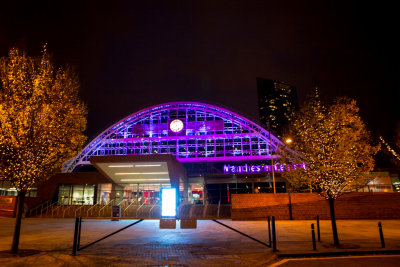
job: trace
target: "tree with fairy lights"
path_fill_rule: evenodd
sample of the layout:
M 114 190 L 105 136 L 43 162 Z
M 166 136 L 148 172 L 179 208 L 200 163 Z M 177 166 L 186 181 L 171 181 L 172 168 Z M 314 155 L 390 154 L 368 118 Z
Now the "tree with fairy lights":
M 395 143 L 394 148 L 388 144 L 382 136 L 379 137 L 379 139 L 383 145 L 383 146 L 387 152 L 388 151 L 391 155 L 392 156 L 391 160 L 395 165 L 400 166 L 400 153 L 397 152 L 400 151 L 400 123 L 398 123 L 397 126 L 395 140 L 394 139 Z
M 54 172 L 60 169 L 62 162 L 75 155 L 82 147 L 86 139 L 83 132 L 86 128 L 86 107 L 80 99 L 78 94 L 79 84 L 77 76 L 70 67 L 64 67 L 56 68 L 51 61 L 45 45 L 41 57 L 30 57 L 25 52 L 15 48 L 10 49 L 8 56 L 0 58 L 0 174 L 4 179 L 9 180 L 18 192 L 15 231 L 11 250 L 14 254 L 18 252 L 20 230 L 25 196 L 35 184 L 45 180 Z
M 367 183 L 363 175 L 372 170 L 374 166 L 374 156 L 380 147 L 372 145 L 370 134 L 358 113 L 359 111 L 355 100 L 348 98 L 338 98 L 330 105 L 326 106 L 320 101 L 317 87 L 314 96 L 305 102 L 302 108 L 296 113 L 288 134 L 293 141 L 289 148 L 280 148 L 281 163 L 296 164 L 306 163 L 306 169 L 299 168 L 293 169 L 283 174 L 293 187 L 308 187 L 322 196 L 329 202 L 334 245 L 338 246 L 339 242 L 335 216 L 334 201 L 344 193 L 354 191 Z

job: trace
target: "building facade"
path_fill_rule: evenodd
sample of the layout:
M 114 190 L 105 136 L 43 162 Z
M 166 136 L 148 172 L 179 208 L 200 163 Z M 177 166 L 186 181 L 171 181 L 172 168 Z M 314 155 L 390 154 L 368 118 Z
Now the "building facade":
M 291 118 L 293 111 L 297 109 L 298 105 L 297 94 L 295 87 L 284 82 L 280 82 L 262 78 L 256 78 L 257 82 L 259 117 L 260 122 L 269 128 L 273 134 L 279 138 L 281 138 L 285 127 L 287 126 Z
M 134 113 L 112 125 L 95 138 L 74 158 L 66 162 L 63 167 L 63 172 L 56 174 L 30 191 L 26 200 L 30 207 L 34 207 L 45 201 L 54 205 L 109 205 L 110 203 L 127 207 L 132 204 L 143 205 L 147 204 L 156 205 L 160 198 L 161 188 L 178 187 L 181 201 L 197 204 L 232 204 L 232 194 L 272 193 L 275 187 L 277 193 L 286 192 L 286 184 L 281 175 L 289 166 L 279 164 L 278 147 L 284 145 L 280 140 L 259 125 L 234 112 L 218 106 L 194 102 L 173 102 L 153 106 Z M 381 192 L 392 192 L 388 173 L 382 173 L 372 180 L 366 191 Z M 3 205 L 14 205 L 10 201 L 18 194 L 9 182 L 0 180 L 0 197 Z M 4 212 L 13 213 L 6 207 L 0 207 Z M 304 164 L 289 168 L 306 168 Z
M 123 182 L 104 183 L 104 176 L 101 183 L 95 184 L 86 183 L 81 185 L 68 183 L 68 176 L 85 175 L 96 175 L 103 176 L 106 171 L 98 169 L 91 161 L 92 157 L 143 155 L 157 155 L 170 154 L 184 167 L 187 173 L 188 183 L 187 193 L 189 201 L 196 203 L 230 203 L 231 193 L 273 192 L 273 178 L 276 178 L 275 185 L 277 192 L 286 192 L 285 184 L 278 174 L 286 168 L 276 163 L 279 157 L 276 153 L 278 146 L 283 145 L 281 141 L 262 127 L 240 115 L 221 107 L 195 102 L 174 102 L 153 106 L 134 113 L 111 126 L 90 142 L 79 155 L 64 164 L 63 173 L 58 175 L 65 177 L 58 181 L 58 201 L 71 204 L 80 203 L 91 204 L 108 199 L 112 196 L 118 196 L 118 200 L 139 199 L 150 203 L 157 199 L 161 188 L 171 186 L 170 181 L 166 180 L 159 180 L 155 183 L 144 179 L 139 180 L 127 179 Z M 139 173 L 136 171 L 127 171 L 123 173 Z M 275 159 L 275 165 L 271 165 L 271 159 Z M 161 173 L 157 171 L 152 173 Z

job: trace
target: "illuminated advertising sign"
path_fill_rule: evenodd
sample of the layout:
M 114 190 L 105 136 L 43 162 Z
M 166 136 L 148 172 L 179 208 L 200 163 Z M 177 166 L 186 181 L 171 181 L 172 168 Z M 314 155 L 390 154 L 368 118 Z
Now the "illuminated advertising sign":
M 162 217 L 175 217 L 176 215 L 176 207 L 177 205 L 176 200 L 177 198 L 176 193 L 176 189 L 174 188 L 164 188 L 162 189 L 161 190 L 162 212 Z
M 286 164 L 264 165 L 265 164 L 257 165 L 246 164 L 242 165 L 233 165 L 225 164 L 223 168 L 223 172 L 226 174 L 235 173 L 253 173 L 268 172 L 272 172 L 272 168 L 274 168 L 274 172 L 281 172 L 293 170 L 297 170 L 295 169 L 300 168 L 306 169 L 306 167 L 305 163 L 301 164 L 287 165 Z

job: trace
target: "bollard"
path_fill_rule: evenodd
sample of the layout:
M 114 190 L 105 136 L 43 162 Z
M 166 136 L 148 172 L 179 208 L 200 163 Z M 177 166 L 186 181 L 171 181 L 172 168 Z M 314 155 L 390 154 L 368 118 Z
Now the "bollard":
M 381 222 L 378 222 L 379 231 L 381 243 L 382 248 L 385 248 L 385 244 L 382 228 L 382 226 Z
M 275 224 L 275 220 L 274 216 L 271 216 L 271 220 L 272 240 L 272 244 L 273 252 L 276 252 L 277 251 L 276 244 L 276 233 Z
M 320 242 L 320 226 L 319 221 L 319 217 L 318 214 L 316 218 L 317 220 L 317 234 L 318 242 Z
M 79 218 L 79 223 L 78 236 L 77 249 L 79 252 L 80 247 L 81 231 L 82 218 L 81 217 L 77 217 Z
M 311 229 L 312 239 L 313 249 L 315 252 L 316 248 L 316 242 L 315 237 L 314 224 L 311 224 Z
M 80 220 L 78 216 L 75 221 L 74 239 L 73 242 L 72 255 L 76 256 L 78 255 L 77 250 L 78 252 L 78 238 L 79 226 L 79 222 Z
M 269 243 L 269 247 L 271 247 L 271 224 L 270 217 L 268 217 L 268 233 Z

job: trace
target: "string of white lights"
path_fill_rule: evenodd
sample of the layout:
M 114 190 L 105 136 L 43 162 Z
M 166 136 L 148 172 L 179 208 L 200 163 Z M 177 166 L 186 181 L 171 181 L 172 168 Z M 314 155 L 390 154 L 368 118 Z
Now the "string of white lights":
M 384 144 L 386 146 L 387 150 L 391 152 L 396 159 L 400 161 L 400 157 L 395 150 L 391 148 L 389 144 L 384 140 L 382 136 L 379 137 L 379 138 L 383 145 Z

